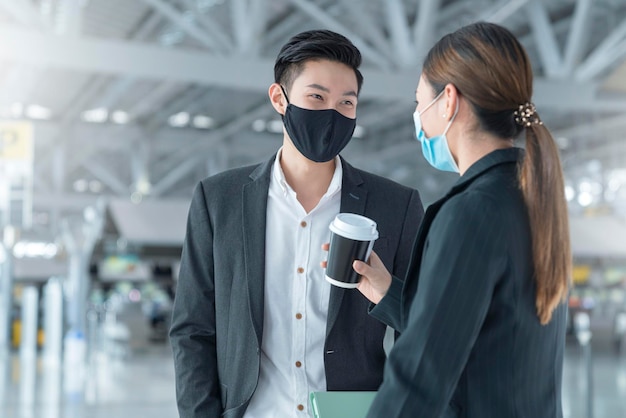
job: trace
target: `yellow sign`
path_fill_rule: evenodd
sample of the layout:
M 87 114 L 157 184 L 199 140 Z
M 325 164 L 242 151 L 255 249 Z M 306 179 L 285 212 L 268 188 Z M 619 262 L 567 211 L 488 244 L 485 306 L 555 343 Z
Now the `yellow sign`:
M 0 160 L 19 162 L 31 162 L 33 158 L 33 128 L 31 123 L 19 121 L 0 121 Z
M 589 265 L 579 264 L 581 265 L 573 265 L 572 275 L 573 283 L 576 284 L 584 284 L 588 282 L 591 274 L 591 266 Z

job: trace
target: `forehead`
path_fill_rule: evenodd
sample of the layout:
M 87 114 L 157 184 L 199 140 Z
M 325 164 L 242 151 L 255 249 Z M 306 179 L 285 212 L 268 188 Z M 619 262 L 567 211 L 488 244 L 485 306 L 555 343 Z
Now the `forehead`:
M 293 87 L 303 87 L 312 84 L 317 84 L 325 87 L 331 89 L 331 88 L 357 91 L 358 84 L 355 72 L 351 67 L 339 62 L 322 59 L 318 60 L 311 60 L 305 61 L 302 65 L 302 69 L 293 82 Z
M 416 100 L 419 102 L 426 101 L 430 101 L 436 97 L 435 91 L 433 89 L 432 85 L 422 76 L 420 76 L 417 88 L 416 89 Z
M 428 83 L 427 83 L 422 75 L 420 75 L 417 87 L 416 88 L 416 94 L 422 96 L 427 95 L 430 89 Z

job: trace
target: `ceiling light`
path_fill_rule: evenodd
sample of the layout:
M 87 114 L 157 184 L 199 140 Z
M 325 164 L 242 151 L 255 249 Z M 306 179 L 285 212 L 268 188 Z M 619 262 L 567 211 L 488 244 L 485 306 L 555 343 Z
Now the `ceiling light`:
M 102 123 L 106 121 L 108 117 L 108 110 L 105 108 L 97 108 L 89 110 L 83 112 L 82 117 L 86 122 L 97 123 Z
M 130 119 L 130 117 L 128 113 L 124 111 L 118 110 L 115 111 L 111 113 L 111 119 L 114 123 L 119 124 L 127 124 Z
M 168 122 L 172 127 L 182 127 L 186 126 L 189 122 L 190 121 L 190 117 L 189 113 L 185 112 L 180 112 L 178 113 L 173 115 L 169 117 Z
M 143 196 L 140 192 L 133 192 L 131 195 L 130 199 L 133 204 L 138 204 L 142 202 Z
M 98 213 L 96 209 L 92 206 L 88 206 L 84 208 L 83 213 L 83 219 L 88 223 L 92 223 L 98 219 Z
M 97 180 L 90 180 L 88 184 L 89 191 L 93 193 L 99 193 L 102 191 L 103 187 L 101 182 Z
M 78 179 L 73 183 L 73 187 L 75 191 L 80 192 L 85 192 L 88 188 L 88 181 L 85 179 Z
M 252 124 L 252 129 L 256 132 L 262 132 L 266 130 L 266 123 L 265 121 L 261 119 L 256 119 Z
M 283 122 L 280 120 L 272 120 L 267 123 L 267 124 L 266 128 L 268 132 L 277 133 L 282 133 L 283 131 Z
M 16 258 L 34 258 L 41 257 L 50 259 L 57 255 L 58 247 L 53 243 L 43 242 L 18 241 L 13 248 L 13 253 Z
M 208 129 L 214 126 L 214 121 L 211 117 L 204 115 L 196 115 L 193 119 L 193 126 L 200 129 Z
M 142 177 L 142 178 L 138 179 L 135 185 L 135 190 L 139 193 L 143 195 L 147 195 L 150 193 L 152 185 L 149 180 L 146 180 L 148 179 Z
M 51 115 L 51 110 L 45 107 L 35 104 L 29 105 L 26 109 L 26 116 L 32 119 L 45 120 L 50 119 Z
M 364 134 L 365 136 L 366 129 L 359 125 L 356 125 L 352 136 L 355 138 L 363 138 Z

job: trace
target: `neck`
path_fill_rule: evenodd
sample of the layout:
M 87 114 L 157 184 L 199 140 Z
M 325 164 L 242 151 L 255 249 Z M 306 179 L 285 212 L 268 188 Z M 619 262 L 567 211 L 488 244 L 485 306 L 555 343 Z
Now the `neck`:
M 295 192 L 298 200 L 308 214 L 318 204 L 321 198 L 327 191 L 333 176 L 335 169 L 335 159 L 322 163 L 317 163 L 308 159 L 298 152 L 292 144 L 284 144 L 281 154 L 280 164 L 285 176 L 285 180 Z
M 513 147 L 513 139 L 504 139 L 490 134 L 484 133 L 478 134 L 469 132 L 467 136 L 458 141 L 457 154 L 457 161 L 461 176 L 465 171 L 475 163 L 486 155 L 496 150 Z

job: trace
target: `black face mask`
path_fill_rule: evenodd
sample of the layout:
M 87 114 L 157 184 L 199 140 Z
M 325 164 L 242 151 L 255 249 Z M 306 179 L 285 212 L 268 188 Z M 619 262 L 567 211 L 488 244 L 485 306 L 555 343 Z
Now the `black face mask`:
M 289 103 L 282 118 L 286 130 L 294 145 L 302 155 L 315 162 L 326 162 L 332 160 L 343 150 L 350 140 L 356 126 L 356 120 L 344 116 L 340 113 L 333 109 L 317 110 L 312 110 L 300 108 Z

